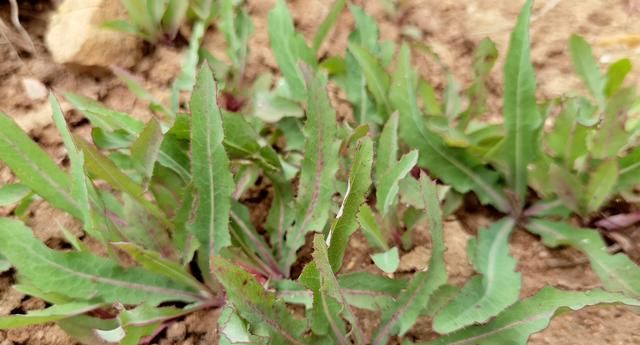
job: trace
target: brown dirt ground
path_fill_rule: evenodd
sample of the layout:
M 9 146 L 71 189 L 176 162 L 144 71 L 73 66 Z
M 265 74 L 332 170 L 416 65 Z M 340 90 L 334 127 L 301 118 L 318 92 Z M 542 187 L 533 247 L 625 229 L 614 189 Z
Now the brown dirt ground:
M 20 48 L 19 37 L 6 31 L 0 38 L 0 110 L 10 115 L 59 162 L 65 162 L 65 152 L 52 124 L 46 100 L 35 101 L 28 98 L 21 84 L 24 78 L 35 78 L 56 92 L 73 91 L 97 99 L 113 107 L 146 119 L 150 116 L 145 104 L 138 101 L 108 70 L 76 68 L 54 64 L 42 41 L 53 5 L 45 1 L 20 1 L 21 20 L 37 47 L 35 54 L 16 53 Z M 583 88 L 571 70 L 566 43 L 571 33 L 579 33 L 595 44 L 595 52 L 604 64 L 623 56 L 630 57 L 638 67 L 640 60 L 639 38 L 640 30 L 640 2 L 636 0 L 539 0 L 535 6 L 532 26 L 533 52 L 541 96 L 550 97 Z M 376 0 L 354 2 L 363 4 L 367 12 L 379 19 L 383 39 L 399 40 L 406 31 L 418 29 L 423 41 L 434 50 L 464 84 L 470 82 L 472 49 L 483 38 L 489 36 L 496 42 L 501 53 L 505 52 L 509 31 L 519 11 L 520 1 L 506 0 L 435 1 L 401 0 L 395 14 L 387 14 Z M 620 307 L 588 308 L 556 318 L 546 330 L 531 337 L 529 344 L 640 344 L 640 316 Z M 583 257 L 572 249 L 548 250 L 533 236 L 518 230 L 512 238 L 512 253 L 520 262 L 518 269 L 524 276 L 522 296 L 529 296 L 546 284 L 576 290 L 599 286 L 598 280 L 588 265 L 578 263 L 559 267 L 551 262 L 579 262 Z M 446 221 L 447 261 L 454 284 L 461 284 L 473 274 L 465 258 L 466 240 L 489 221 L 483 214 L 462 214 Z M 182 53 L 179 49 L 159 46 L 147 54 L 132 70 L 159 99 L 167 99 L 169 82 L 178 74 Z M 156 344 L 215 344 L 217 340 L 215 322 L 218 311 L 209 311 L 187 317 L 184 321 L 171 324 Z M 266 14 L 274 0 L 247 0 L 256 27 L 247 73 L 250 79 L 263 71 L 277 68 L 274 59 L 269 51 L 266 30 Z M 55 324 L 0 332 L 0 345 L 74 344 Z M 49 227 L 53 220 L 58 220 L 74 231 L 80 231 L 73 221 L 51 209 L 45 202 L 32 206 L 30 223 L 39 238 L 54 246 L 63 240 L 57 227 Z M 329 8 L 327 0 L 297 0 L 290 2 L 298 27 L 310 38 Z M 22 295 L 9 287 L 15 278 L 6 273 L 0 276 L 0 315 L 41 308 L 42 302 Z M 427 260 L 430 246 L 425 228 L 414 233 L 417 248 L 403 256 L 403 270 L 410 272 L 421 268 Z M 374 270 L 363 236 L 354 236 L 345 266 L 347 270 Z M 342 52 L 354 20 L 345 13 L 323 47 L 323 53 Z M 418 58 L 419 70 L 438 88 L 442 88 L 444 80 L 441 68 L 431 60 Z M 500 113 L 501 71 L 498 67 L 492 78 L 491 118 Z M 420 340 L 433 339 L 428 320 L 422 320 L 408 336 Z M 88 128 L 77 113 L 72 111 L 67 114 L 76 132 L 88 137 Z M 220 35 L 212 28 L 206 36 L 205 46 L 220 53 Z M 16 180 L 6 167 L 0 166 L 0 184 Z M 372 329 L 377 319 L 366 313 L 361 313 L 364 328 Z M 8 3 L 0 1 L 0 17 L 8 22 Z M 630 79 L 637 84 L 639 73 L 637 68 Z M 341 105 L 338 110 L 342 117 L 349 110 Z M 638 231 L 630 228 L 630 237 L 637 238 Z M 0 210 L 2 216 L 11 210 Z

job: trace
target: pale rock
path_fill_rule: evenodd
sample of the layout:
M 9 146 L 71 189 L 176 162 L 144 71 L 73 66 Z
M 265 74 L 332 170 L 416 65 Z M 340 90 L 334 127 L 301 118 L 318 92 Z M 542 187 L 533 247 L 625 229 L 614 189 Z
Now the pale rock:
M 65 0 L 51 17 L 49 27 L 45 38 L 47 46 L 53 57 L 54 61 L 61 64 L 66 63 L 88 66 L 95 66 L 108 67 L 114 64 L 126 68 L 132 67 L 142 57 L 141 41 L 133 35 L 103 28 L 102 24 L 110 20 L 125 18 L 126 13 L 119 0 Z
M 29 99 L 35 101 L 45 100 L 48 94 L 48 90 L 46 86 L 40 81 L 36 79 L 32 78 L 23 78 L 21 81 L 22 86 L 26 94 Z

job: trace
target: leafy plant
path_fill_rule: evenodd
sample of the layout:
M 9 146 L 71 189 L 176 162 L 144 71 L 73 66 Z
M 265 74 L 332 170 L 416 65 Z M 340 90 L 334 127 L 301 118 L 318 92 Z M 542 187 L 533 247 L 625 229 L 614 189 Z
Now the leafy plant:
M 376 23 L 355 5 L 349 8 L 357 21 L 345 56 L 318 62 L 315 53 L 345 2 L 338 0 L 311 46 L 297 33 L 285 2 L 280 0 L 269 15 L 269 32 L 282 77 L 273 86 L 257 80 L 251 106 L 235 110 L 219 106 L 219 86 L 206 62 L 195 75 L 198 57 L 191 59 L 178 90 L 193 90 L 187 109 L 160 104 L 124 73 L 130 88 L 148 102 L 158 116 L 145 123 L 125 113 L 113 111 L 94 101 L 70 93 L 65 97 L 92 123 L 92 143 L 70 132 L 55 96 L 50 97 L 54 121 L 69 154 L 68 172 L 61 168 L 6 115 L 0 113 L 0 158 L 15 174 L 21 183 L 1 187 L 0 200 L 3 205 L 25 203 L 36 195 L 81 222 L 83 231 L 100 245 L 99 255 L 90 251 L 82 240 L 62 230 L 72 249 L 58 250 L 47 247 L 19 220 L 0 217 L 0 271 L 12 265 L 19 275 L 16 289 L 46 301 L 51 307 L 23 314 L 0 317 L 2 330 L 53 321 L 81 342 L 136 344 L 162 326 L 195 311 L 221 307 L 218 325 L 220 343 L 291 344 L 386 344 L 394 340 L 409 342 L 405 337 L 420 318 L 429 317 L 440 337 L 427 344 L 525 344 L 530 335 L 543 329 L 559 311 L 606 303 L 640 306 L 640 268 L 624 254 L 610 255 L 598 232 L 547 219 L 556 199 L 565 200 L 557 192 L 541 193 L 544 180 L 538 179 L 541 161 L 563 166 L 567 158 L 534 143 L 550 143 L 562 120 L 548 134 L 542 132 L 542 121 L 555 102 L 538 106 L 529 49 L 528 25 L 532 2 L 528 0 L 514 29 L 505 68 L 505 125 L 481 125 L 476 118 L 484 113 L 485 79 L 498 54 L 490 40 L 481 44 L 474 63 L 477 79 L 467 91 L 468 107 L 464 109 L 458 86 L 450 84 L 441 106 L 431 87 L 412 70 L 410 45 L 404 43 L 397 52 L 393 73 L 387 73 L 394 56 L 394 45 L 379 42 Z M 550 246 L 571 245 L 585 252 L 605 288 L 578 292 L 547 287 L 520 301 L 521 276 L 509 251 L 509 237 L 517 226 L 524 226 Z M 445 246 L 442 218 L 460 204 L 462 194 L 470 192 L 507 215 L 479 232 L 469 243 L 468 259 L 477 273 L 461 288 L 450 285 L 444 258 Z M 425 220 L 432 243 L 428 269 L 405 278 L 395 274 L 401 249 L 411 245 L 407 235 Z M 630 135 L 622 148 L 573 153 L 567 175 L 586 173 L 589 168 L 575 162 L 600 166 L 612 160 L 631 173 L 636 168 L 635 152 L 619 157 L 633 147 Z M 581 61 L 579 70 L 594 90 L 603 90 L 591 108 L 608 114 L 621 88 L 625 66 L 617 66 L 605 83 L 594 77 L 589 61 Z M 372 245 L 372 261 L 387 275 L 349 271 L 343 267 L 351 238 L 359 228 Z M 232 66 L 238 73 L 244 63 L 249 24 L 224 7 Z M 338 122 L 327 91 L 330 82 L 345 88 L 348 99 L 353 102 L 355 126 Z M 599 198 L 588 198 L 586 208 L 574 207 L 576 212 L 599 208 L 610 194 L 630 190 L 635 175 L 619 176 L 628 184 L 604 183 L 585 188 Z M 263 181 L 271 185 L 272 200 L 266 218 L 254 223 L 248 191 Z M 370 337 L 359 319 L 360 308 L 378 314 L 380 321 Z M 592 144 L 604 129 L 591 122 L 587 137 Z M 543 202 L 530 205 L 528 186 L 544 197 Z M 611 174 L 612 167 L 596 168 L 599 182 Z M 313 249 L 309 263 L 299 258 L 301 248 Z M 455 190 L 432 182 L 425 169 Z M 593 113 L 576 113 L 576 119 L 592 120 Z M 584 51 L 584 45 L 574 37 L 573 50 Z
M 129 33 L 136 35 L 149 42 L 154 43 L 160 40 L 166 40 L 171 41 L 176 37 L 182 24 L 186 21 L 188 17 L 192 17 L 194 21 L 209 22 L 215 16 L 217 3 L 212 0 L 163 0 L 159 1 L 149 0 L 121 0 L 123 5 L 127 12 L 128 20 L 115 20 L 105 23 L 106 27 L 112 29 Z

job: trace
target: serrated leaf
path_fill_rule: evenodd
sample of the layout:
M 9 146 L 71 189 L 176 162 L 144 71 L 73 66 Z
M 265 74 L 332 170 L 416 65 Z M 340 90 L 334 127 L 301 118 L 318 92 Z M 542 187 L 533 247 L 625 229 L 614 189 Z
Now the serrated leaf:
M 488 229 L 479 231 L 478 238 L 473 243 L 477 245 L 469 259 L 480 275 L 472 278 L 464 287 L 456 299 L 440 311 L 434 320 L 433 326 L 434 330 L 441 334 L 455 331 L 469 325 L 485 322 L 518 300 L 521 286 L 521 274 L 515 271 L 517 263 L 509 253 L 509 237 L 514 227 L 514 220 L 506 218 L 491 225 Z
M 303 62 L 311 66 L 315 66 L 315 54 L 313 50 L 307 46 L 303 36 L 299 33 L 295 31 L 293 20 L 284 0 L 278 0 L 275 7 L 269 12 L 268 19 L 268 27 L 269 39 L 273 53 L 280 69 L 288 85 L 294 99 L 302 101 L 305 97 L 305 84 L 303 75 L 299 68 L 298 63 Z
M 372 253 L 371 258 L 376 266 L 386 273 L 392 273 L 396 271 L 400 263 L 398 249 L 397 247 L 394 247 L 389 250 L 385 252 L 373 254 Z
M 191 230 L 202 245 L 203 254 L 207 257 L 218 254 L 221 249 L 231 244 L 231 240 L 229 232 L 229 215 L 231 204 L 231 196 L 234 190 L 233 178 L 230 171 L 229 162 L 223 144 L 224 135 L 220 110 L 216 102 L 217 92 L 215 83 L 209 67 L 204 65 L 198 74 L 190 105 L 192 115 L 191 138 L 192 172 L 193 182 L 198 198 L 194 221 L 191 225 Z
M 504 113 L 506 158 L 508 165 L 507 178 L 518 199 L 519 206 L 523 207 L 527 189 L 527 177 L 528 167 L 535 159 L 538 128 L 543 124 L 536 103 L 536 82 L 530 54 L 529 21 L 533 0 L 528 0 L 522 10 L 515 28 L 512 33 L 504 71 L 505 78 L 504 87 Z
M 586 211 L 589 213 L 597 211 L 612 195 L 618 178 L 618 162 L 614 159 L 602 161 L 590 174 L 589 179 L 585 191 L 585 199 Z
M 151 179 L 156 161 L 159 159 L 161 146 L 163 142 L 163 133 L 159 122 L 154 119 L 151 119 L 140 134 L 140 135 L 133 143 L 131 147 L 131 157 L 134 161 L 134 163 L 143 175 L 145 181 L 149 181 Z
M 459 149 L 449 148 L 437 134 L 431 132 L 425 125 L 424 119 L 417 106 L 415 90 L 415 75 L 411 68 L 410 54 L 409 47 L 404 45 L 400 52 L 399 59 L 393 79 L 393 85 L 389 96 L 392 104 L 400 112 L 400 130 L 401 136 L 406 143 L 420 151 L 419 165 L 427 168 L 437 177 L 450 184 L 453 188 L 462 193 L 473 190 L 483 202 L 489 202 L 504 213 L 510 209 L 510 203 L 496 182 L 497 176 L 494 172 L 487 170 L 465 152 Z
M 576 73 L 580 76 L 592 95 L 602 107 L 604 104 L 605 79 L 600 70 L 597 62 L 588 43 L 581 37 L 575 34 L 571 36 L 569 43 L 571 56 L 571 57 Z
M 528 230 L 542 237 L 544 244 L 553 247 L 564 245 L 570 245 L 584 252 L 588 257 L 592 267 L 600 279 L 605 288 L 612 291 L 621 292 L 633 298 L 640 298 L 640 267 L 624 254 L 609 254 L 605 243 L 600 236 L 597 231 L 591 229 L 577 228 L 566 223 L 554 222 L 541 219 L 534 219 L 527 224 Z
M 423 175 L 420 182 L 427 214 L 428 223 L 431 234 L 432 251 L 428 271 L 419 272 L 412 278 L 407 287 L 398 297 L 396 304 L 382 313 L 382 320 L 373 337 L 372 344 L 377 345 L 385 345 L 392 335 L 397 334 L 401 336 L 411 328 L 419 316 L 422 310 L 426 307 L 433 292 L 446 283 L 447 275 L 444 259 L 445 247 L 441 212 L 435 183 L 429 180 L 429 178 Z
M 24 327 L 32 325 L 41 324 L 52 322 L 78 315 L 91 311 L 102 306 L 104 303 L 88 302 L 72 302 L 67 304 L 57 304 L 42 310 L 36 310 L 20 315 L 0 316 L 0 329 L 6 330 Z
M 0 206 L 7 206 L 18 202 L 26 197 L 31 193 L 31 189 L 25 185 L 20 183 L 16 183 L 14 184 L 6 184 L 0 187 Z
M 322 234 L 316 234 L 314 238 L 314 250 L 313 255 L 314 263 L 318 271 L 320 280 L 320 292 L 329 296 L 337 301 L 341 308 L 340 312 L 346 320 L 350 323 L 355 339 L 355 344 L 364 344 L 364 337 L 363 332 L 359 325 L 358 320 L 351 309 L 344 294 L 341 289 L 339 283 L 334 274 L 334 268 L 331 264 L 328 249 Z M 349 342 L 342 342 L 345 344 L 349 344 Z
M 267 339 L 257 337 L 250 333 L 249 328 L 245 321 L 240 318 L 238 314 L 234 311 L 232 307 L 226 306 L 222 311 L 218 320 L 218 331 L 220 335 L 220 345 L 243 344 L 266 344 Z
M 352 164 L 351 169 L 347 183 L 347 189 L 340 208 L 329 232 L 329 237 L 328 241 L 329 245 L 328 253 L 332 268 L 334 272 L 338 272 L 342 265 L 345 251 L 348 245 L 349 239 L 358 228 L 357 216 L 359 208 L 364 202 L 371 183 L 371 169 L 373 158 L 373 145 L 372 141 L 369 137 L 365 137 L 360 141 Z
M 325 89 L 327 81 L 322 77 L 314 77 L 308 82 L 307 120 L 305 124 L 304 131 L 306 137 L 304 154 L 298 186 L 298 194 L 296 199 L 295 224 L 287 233 L 285 253 L 281 265 L 285 267 L 285 273 L 288 273 L 289 268 L 294 261 L 296 252 L 304 243 L 304 235 L 311 231 L 322 231 L 327 221 L 331 204 L 331 198 L 334 191 L 334 179 L 338 165 L 338 144 L 335 140 L 336 126 L 336 115 L 330 103 Z
M 13 172 L 23 183 L 45 199 L 54 206 L 67 212 L 78 219 L 82 219 L 82 207 L 70 192 L 68 187 L 72 185 L 71 178 L 61 170 L 51 158 L 17 126 L 15 122 L 8 116 L 0 111 L 0 160 L 10 168 Z
M 426 345 L 489 345 L 502 344 L 525 345 L 530 335 L 547 327 L 552 317 L 565 309 L 579 310 L 587 306 L 605 303 L 623 303 L 636 306 L 640 305 L 639 301 L 621 295 L 600 290 L 594 290 L 583 292 L 563 291 L 550 287 L 545 287 L 532 297 L 518 302 L 501 313 L 495 319 L 484 325 L 475 325 L 444 336 L 434 341 L 421 344 Z
M 51 250 L 33 236 L 31 230 L 18 221 L 0 218 L 0 251 L 14 266 L 22 277 L 30 283 L 45 292 L 57 293 L 80 300 L 93 299 L 109 303 L 120 302 L 124 304 L 137 304 L 143 302 L 154 304 L 164 301 L 197 301 L 202 298 L 189 288 L 139 268 L 122 268 L 116 261 L 98 257 L 86 252 L 60 252 Z
M 226 291 L 228 300 L 232 303 L 240 315 L 253 327 L 262 327 L 267 328 L 274 344 L 288 344 L 301 345 L 305 344 L 302 335 L 306 328 L 306 323 L 293 317 L 282 301 L 276 299 L 276 294 L 267 291 L 248 273 L 227 260 L 220 257 L 213 257 L 211 263 L 212 271 Z

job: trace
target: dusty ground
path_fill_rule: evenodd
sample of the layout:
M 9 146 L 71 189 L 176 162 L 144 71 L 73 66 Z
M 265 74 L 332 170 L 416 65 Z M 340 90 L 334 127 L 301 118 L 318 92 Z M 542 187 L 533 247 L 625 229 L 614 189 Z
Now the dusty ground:
M 0 37 L 0 110 L 10 115 L 59 162 L 64 161 L 64 150 L 51 122 L 49 110 L 45 100 L 29 98 L 23 86 L 24 78 L 33 78 L 57 92 L 72 91 L 100 100 L 110 106 L 144 118 L 149 116 L 146 105 L 138 101 L 108 70 L 75 68 L 55 64 L 42 43 L 52 6 L 48 1 L 21 1 L 21 20 L 37 48 L 33 55 L 22 52 L 15 36 L 7 34 Z M 550 97 L 582 88 L 569 63 L 567 41 L 571 33 L 579 33 L 595 44 L 595 52 L 604 65 L 619 57 L 628 56 L 640 67 L 639 39 L 627 36 L 640 33 L 640 7 L 637 1 L 621 0 L 540 0 L 536 3 L 532 27 L 534 60 L 538 77 L 540 95 Z M 435 51 L 463 83 L 469 83 L 472 50 L 482 38 L 489 36 L 496 42 L 501 53 L 505 52 L 509 31 L 519 10 L 520 1 L 506 0 L 400 0 L 395 14 L 388 14 L 375 0 L 362 1 L 367 12 L 379 18 L 383 39 L 399 40 L 405 32 L 417 28 L 424 42 Z M 530 344 L 640 344 L 640 316 L 620 307 L 613 306 L 586 310 L 561 316 L 554 320 L 549 328 L 531 338 Z M 572 250 L 552 251 L 544 248 L 535 237 L 518 231 L 512 238 L 512 249 L 524 278 L 523 296 L 528 296 L 547 284 L 569 289 L 584 289 L 598 286 L 598 280 L 587 264 L 579 264 L 561 268 L 550 268 L 551 260 L 568 262 L 579 261 L 582 255 Z M 182 51 L 176 48 L 161 47 L 150 51 L 132 69 L 160 99 L 166 99 L 168 86 L 179 70 Z M 488 221 L 483 216 L 468 215 L 447 221 L 447 260 L 453 281 L 461 285 L 472 273 L 465 259 L 466 239 Z M 188 317 L 185 321 L 170 325 L 157 344 L 216 344 L 215 324 L 216 310 Z M 254 77 L 262 71 L 277 67 L 269 51 L 266 30 L 266 11 L 272 6 L 273 0 L 249 0 L 248 5 L 254 18 L 256 30 L 252 43 L 247 76 Z M 0 345 L 71 344 L 71 340 L 55 325 L 6 332 L 0 331 Z M 310 38 L 328 9 L 328 0 L 297 0 L 290 3 L 298 26 Z M 9 288 L 14 278 L 9 274 L 0 275 L 0 315 L 42 307 L 42 303 L 24 296 Z M 40 238 L 52 244 L 60 240 L 62 234 L 48 226 L 54 217 L 65 223 L 71 221 L 42 204 L 35 204 L 29 222 Z M 429 240 L 422 229 L 416 233 L 417 248 L 403 258 L 404 269 L 409 271 L 421 268 L 429 254 Z M 343 51 L 353 20 L 345 13 L 324 46 L 323 54 Z M 353 238 L 346 266 L 350 270 L 373 269 L 361 237 Z M 443 85 L 442 70 L 428 58 L 417 58 L 421 72 L 440 89 Z M 491 108 L 494 116 L 500 112 L 501 72 L 498 67 L 491 80 L 492 90 Z M 434 337 L 426 321 L 408 336 L 423 340 Z M 76 125 L 75 131 L 87 136 L 87 124 L 71 111 L 71 122 Z M 204 45 L 218 51 L 219 36 L 211 29 Z M 0 184 L 14 180 L 9 171 L 0 166 Z M 4 0 L 0 5 L 0 15 L 7 23 L 8 5 Z M 365 325 L 373 325 L 376 319 L 362 313 Z M 640 75 L 638 67 L 630 79 L 637 84 Z

